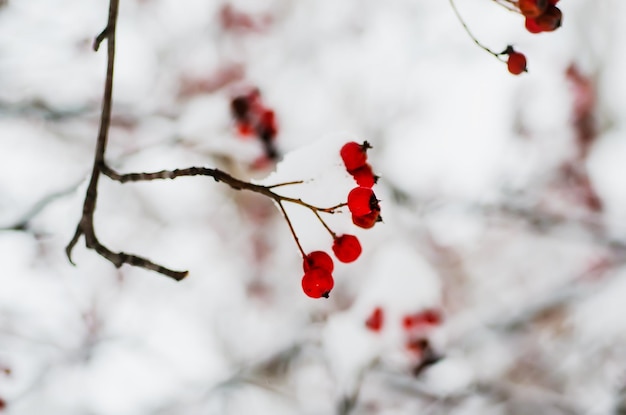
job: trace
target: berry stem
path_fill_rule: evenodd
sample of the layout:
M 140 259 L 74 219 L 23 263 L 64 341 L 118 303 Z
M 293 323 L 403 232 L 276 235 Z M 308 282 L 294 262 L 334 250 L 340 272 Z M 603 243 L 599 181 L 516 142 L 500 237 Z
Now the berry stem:
M 278 201 L 277 203 L 289 227 L 291 233 L 294 239 L 297 246 L 301 253 L 303 259 L 306 258 L 306 254 L 301 245 L 299 241 L 299 239 L 284 207 L 281 201 Z
M 485 46 L 472 34 L 464 20 L 460 14 L 453 0 L 448 0 L 457 18 L 468 35 L 473 41 L 476 45 L 502 62 L 506 62 L 499 56 L 501 55 L 492 51 L 492 50 Z
M 279 187 L 292 185 L 305 183 L 304 182 L 303 180 L 297 180 L 299 181 L 295 181 L 280 183 L 268 186 L 266 187 L 269 189 L 273 189 Z
M 517 7 L 517 2 L 510 0 L 493 0 L 495 3 L 499 5 L 512 12 L 519 13 L 520 13 L 518 8 Z
M 346 205 L 346 203 L 342 203 L 331 207 L 325 208 L 321 208 L 310 204 L 305 202 L 301 199 L 292 198 L 284 196 L 278 195 L 272 192 L 270 192 L 273 196 L 269 196 L 277 200 L 293 203 L 307 208 L 315 212 L 322 212 L 327 213 L 334 214 L 336 210 Z
M 313 211 L 313 212 L 321 223 L 323 225 L 333 238 L 334 239 L 336 239 L 336 233 L 332 231 L 332 230 L 321 217 L 318 211 L 314 210 Z

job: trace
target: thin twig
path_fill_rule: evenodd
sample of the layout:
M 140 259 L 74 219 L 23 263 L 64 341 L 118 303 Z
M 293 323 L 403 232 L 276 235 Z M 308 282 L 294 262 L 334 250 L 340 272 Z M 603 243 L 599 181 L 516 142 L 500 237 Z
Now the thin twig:
M 506 62 L 501 58 L 501 54 L 493 52 L 492 50 L 482 44 L 472 33 L 462 17 L 459 12 L 453 0 L 448 0 L 457 18 L 468 35 L 472 39 L 475 44 L 502 62 Z
M 24 214 L 12 224 L 8 225 L 0 226 L 0 231 L 17 230 L 23 231 L 28 229 L 29 223 L 52 203 L 61 198 L 74 192 L 80 183 L 76 183 L 65 189 L 49 194 L 38 201 Z
M 335 232 L 333 231 L 332 230 L 322 218 L 319 213 L 319 212 L 314 210 L 313 212 L 321 223 L 330 234 L 334 240 L 335 239 L 338 238 L 337 237 Z
M 303 258 L 305 258 L 306 254 L 301 245 L 298 238 L 294 228 L 282 203 L 283 202 L 277 201 L 278 205 L 289 227 L 291 233 L 301 253 Z
M 517 2 L 510 0 L 493 0 L 495 3 L 512 12 L 518 13 L 519 14 L 520 12 L 518 7 L 517 6 Z
M 301 184 L 305 182 L 301 180 L 297 180 L 299 181 L 295 181 L 280 183 L 272 185 L 266 187 L 270 189 L 271 189 L 279 187 L 292 185 L 297 184 Z

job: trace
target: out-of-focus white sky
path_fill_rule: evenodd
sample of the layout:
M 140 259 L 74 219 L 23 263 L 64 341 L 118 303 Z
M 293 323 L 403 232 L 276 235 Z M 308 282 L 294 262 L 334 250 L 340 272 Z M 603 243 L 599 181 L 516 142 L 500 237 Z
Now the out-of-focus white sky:
M 136 253 L 172 268 L 191 271 L 180 284 L 139 268 L 118 269 L 78 242 L 72 267 L 63 253 L 79 219 L 97 131 L 106 63 L 105 48 L 94 54 L 90 43 L 106 24 L 107 2 L 90 0 L 9 0 L 0 7 L 0 366 L 0 396 L 9 414 L 342 414 L 341 401 L 359 392 L 350 414 L 483 414 L 538 413 L 611 414 L 621 407 L 625 384 L 624 259 L 626 148 L 626 59 L 624 55 L 626 4 L 618 0 L 562 0 L 563 27 L 551 34 L 531 35 L 525 31 L 522 18 L 487 0 L 456 0 L 471 32 L 496 52 L 511 44 L 528 57 L 529 73 L 514 77 L 502 64 L 472 43 L 446 1 L 394 0 L 290 1 L 120 0 L 113 115 L 107 161 L 122 173 L 199 166 L 219 167 L 243 179 L 269 183 L 305 179 L 305 184 L 284 189 L 285 193 L 325 206 L 341 202 L 352 185 L 337 152 L 346 140 L 371 141 L 370 161 L 381 180 L 375 188 L 385 222 L 366 232 L 353 227 L 346 213 L 328 219 L 334 230 L 360 236 L 364 255 L 354 264 L 336 264 L 335 287 L 329 300 L 311 300 L 300 291 L 301 259 L 281 214 L 270 202 L 201 177 L 120 185 L 102 177 L 96 219 L 97 236 L 112 249 Z M 253 168 L 263 153 L 259 142 L 238 138 L 228 111 L 231 97 L 246 87 L 259 87 L 264 101 L 278 116 L 277 146 L 285 158 L 277 167 Z M 444 359 L 415 376 L 410 373 L 420 362 L 406 347 L 409 335 L 401 324 L 403 316 L 429 308 L 443 311 L 444 324 L 420 333 Z M 305 250 L 329 249 L 332 241 L 311 213 L 296 206 L 288 210 Z M 589 152 L 580 157 L 575 102 L 592 97 L 593 125 Z M 254 28 L 225 28 L 222 15 L 226 6 L 253 19 Z M 376 306 L 385 310 L 382 331 L 369 331 L 363 324 Z M 572 66 L 591 87 L 587 94 L 565 73 Z M 601 209 L 588 204 L 588 191 L 598 193 Z

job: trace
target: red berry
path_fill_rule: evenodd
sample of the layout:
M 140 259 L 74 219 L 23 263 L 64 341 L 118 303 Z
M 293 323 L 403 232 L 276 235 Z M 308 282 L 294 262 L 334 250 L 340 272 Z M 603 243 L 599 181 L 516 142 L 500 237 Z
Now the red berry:
M 370 165 L 366 164 L 356 169 L 349 172 L 353 177 L 359 186 L 364 187 L 371 188 L 376 183 L 378 178 L 374 174 Z
M 380 212 L 377 210 L 375 210 L 366 215 L 358 216 L 353 214 L 352 217 L 353 224 L 357 226 L 365 229 L 369 229 L 373 227 L 377 222 L 382 222 L 382 218 L 380 216 Z
M 435 309 L 427 309 L 422 312 L 422 318 L 425 323 L 432 325 L 440 325 L 443 319 L 441 312 Z
M 525 20 L 525 28 L 526 28 L 528 32 L 535 34 L 543 32 L 543 29 L 537 24 L 536 19 L 527 17 Z
M 239 134 L 240 135 L 246 137 L 246 136 L 250 136 L 253 132 L 251 125 L 245 122 L 241 122 L 237 124 L 237 130 Z
M 402 321 L 403 327 L 407 330 L 418 327 L 437 325 L 441 324 L 443 318 L 440 311 L 435 309 L 427 309 L 417 313 L 404 316 Z
M 259 122 L 257 128 L 257 134 L 262 138 L 267 141 L 268 141 L 276 137 L 278 131 L 274 111 L 265 109 L 263 109 L 260 116 Z
M 376 307 L 368 318 L 365 323 L 366 327 L 371 330 L 377 332 L 381 330 L 383 325 L 383 311 L 380 307 Z
M 559 0 L 548 0 L 549 5 L 552 5 L 553 6 L 557 4 Z
M 314 268 L 305 273 L 302 279 L 302 289 L 306 295 L 312 298 L 318 298 L 323 297 L 327 298 L 334 285 L 334 281 L 330 272 L 320 268 Z
M 349 263 L 354 261 L 361 255 L 362 249 L 359 240 L 353 235 L 346 234 L 335 238 L 332 248 L 333 251 L 338 260 L 345 263 Z
M 522 14 L 526 17 L 534 18 L 539 16 L 544 13 L 548 5 L 548 0 L 518 0 L 518 6 Z
M 508 70 L 511 74 L 518 75 L 526 71 L 526 64 L 527 64 L 525 55 L 521 53 L 513 51 L 509 53 L 507 64 Z
M 306 256 L 303 260 L 303 268 L 306 273 L 313 269 L 318 268 L 322 269 L 332 274 L 334 268 L 334 264 L 332 259 L 326 252 L 320 251 L 313 251 Z
M 414 315 L 405 315 L 402 320 L 402 324 L 405 330 L 407 330 L 411 328 L 415 325 L 415 320 Z
M 345 166 L 348 171 L 353 171 L 366 164 L 367 160 L 367 156 L 366 152 L 371 147 L 367 141 L 362 144 L 354 142 L 349 142 L 344 145 L 340 150 L 340 154 Z
M 546 10 L 543 14 L 535 18 L 535 22 L 542 31 L 546 32 L 550 32 L 555 30 L 561 26 L 562 20 L 562 13 L 560 9 L 556 7 L 551 5 Z
M 348 207 L 351 213 L 357 216 L 361 216 L 366 215 L 375 210 L 380 210 L 377 199 L 372 189 L 364 187 L 359 187 L 352 189 L 348 195 L 347 200 Z

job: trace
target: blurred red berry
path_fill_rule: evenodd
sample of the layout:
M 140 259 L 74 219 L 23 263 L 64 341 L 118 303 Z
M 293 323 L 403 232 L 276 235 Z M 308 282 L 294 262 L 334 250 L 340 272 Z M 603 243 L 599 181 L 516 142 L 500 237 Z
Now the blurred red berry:
M 371 188 L 361 187 L 353 188 L 348 195 L 347 200 L 348 207 L 351 213 L 357 216 L 361 216 L 366 215 L 375 210 L 380 210 L 377 199 Z
M 540 29 L 544 32 L 550 32 L 555 30 L 561 26 L 562 22 L 562 14 L 561 10 L 557 7 L 550 5 L 543 14 L 535 18 L 535 22 Z
M 405 344 L 406 349 L 411 353 L 416 355 L 421 356 L 424 351 L 430 346 L 427 340 L 422 338 L 417 338 L 415 339 L 409 339 Z
M 312 298 L 318 298 L 323 297 L 327 298 L 334 285 L 334 280 L 330 272 L 321 268 L 313 268 L 304 274 L 302 278 L 302 289 L 306 295 Z
M 367 150 L 371 147 L 367 141 L 362 144 L 354 142 L 349 142 L 344 145 L 340 150 L 340 154 L 345 166 L 348 171 L 352 171 L 357 169 L 365 165 L 367 161 Z
M 541 33 L 543 32 L 543 30 L 538 24 L 534 18 L 528 18 L 528 16 L 525 20 L 525 27 L 527 31 L 534 34 Z
M 278 131 L 274 111 L 265 109 L 261 111 L 257 128 L 257 133 L 261 138 L 266 140 L 270 140 L 276 137 Z
M 253 134 L 253 129 L 251 125 L 247 123 L 241 122 L 237 124 L 237 132 L 242 136 L 249 136 Z
M 552 6 L 556 5 L 559 1 L 560 0 L 548 0 L 549 5 L 553 5 Z
M 383 311 L 380 307 L 376 307 L 371 314 L 367 319 L 365 323 L 366 327 L 371 330 L 377 332 L 381 330 L 383 325 Z
M 374 210 L 368 214 L 360 216 L 352 215 L 352 220 L 355 225 L 364 229 L 369 229 L 373 227 L 377 222 L 383 222 L 380 216 L 380 212 L 378 210 Z
M 306 273 L 313 269 L 318 268 L 322 269 L 332 274 L 334 268 L 334 264 L 332 259 L 326 252 L 322 251 L 313 251 L 306 256 L 303 260 L 303 268 Z
M 402 320 L 402 324 L 405 330 L 411 329 L 412 328 L 417 325 L 418 321 L 416 317 L 417 316 L 413 314 L 411 315 L 405 315 Z
M 353 235 L 346 234 L 335 238 L 332 248 L 333 251 L 338 260 L 345 263 L 349 263 L 355 261 L 360 255 L 362 251 L 362 248 L 358 239 Z
M 443 319 L 442 315 L 440 311 L 435 309 L 427 309 L 422 312 L 422 317 L 424 322 L 431 325 L 440 325 Z
M 522 14 L 526 17 L 534 18 L 544 13 L 548 5 L 548 0 L 518 0 L 518 6 Z
M 354 170 L 349 171 L 349 172 L 355 180 L 359 186 L 363 187 L 372 188 L 377 181 L 377 176 L 375 176 L 372 169 L 370 165 L 366 163 L 366 164 Z
M 508 70 L 511 74 L 518 75 L 526 71 L 526 67 L 527 63 L 525 55 L 521 53 L 512 51 L 508 55 L 508 59 L 507 64 Z
M 427 326 L 440 325 L 443 319 L 441 312 L 436 309 L 427 309 L 420 312 L 404 316 L 402 322 L 403 327 L 407 330 L 419 327 Z

